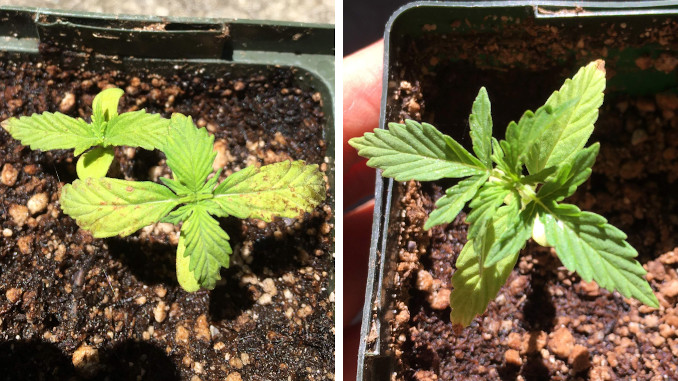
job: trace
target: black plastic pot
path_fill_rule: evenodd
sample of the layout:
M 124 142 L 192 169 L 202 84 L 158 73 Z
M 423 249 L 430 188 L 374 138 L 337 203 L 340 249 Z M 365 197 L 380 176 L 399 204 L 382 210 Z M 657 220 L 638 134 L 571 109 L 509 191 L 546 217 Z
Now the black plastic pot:
M 606 47 L 608 72 L 615 72 L 608 82 L 608 93 L 616 92 L 634 95 L 650 95 L 678 87 L 678 75 L 675 71 L 667 73 L 653 69 L 640 70 L 636 63 L 638 57 L 656 58 L 664 48 L 660 40 L 652 45 L 638 37 L 646 27 L 677 19 L 678 7 L 675 1 L 597 2 L 531 1 L 488 1 L 484 2 L 415 2 L 399 9 L 386 24 L 383 85 L 380 124 L 384 129 L 388 122 L 397 122 L 405 117 L 398 95 L 400 80 L 410 80 L 420 74 L 437 76 L 446 70 L 456 70 L 454 84 L 445 81 L 432 95 L 421 102 L 423 120 L 433 124 L 462 143 L 469 143 L 467 119 L 473 99 L 482 85 L 487 87 L 493 100 L 494 126 L 506 126 L 520 110 L 535 109 L 570 74 L 583 64 L 599 57 L 586 57 L 582 50 L 599 50 Z M 401 291 L 394 288 L 398 251 L 396 246 L 397 228 L 395 221 L 400 211 L 395 206 L 400 195 L 392 179 L 378 177 L 376 181 L 374 214 L 368 276 L 362 324 L 357 381 L 391 380 L 396 370 L 396 357 L 390 344 L 393 340 L 391 330 L 395 316 L 395 296 Z M 522 25 L 549 26 L 562 42 L 557 51 L 539 51 L 549 65 L 542 67 L 533 67 L 525 60 L 504 59 L 501 49 L 508 42 L 503 39 L 503 32 L 506 27 L 516 28 Z M 459 46 L 452 55 L 448 50 L 435 57 L 419 57 L 423 63 L 418 67 L 406 67 L 402 62 L 407 46 L 412 47 L 424 39 Z M 539 36 L 526 35 L 522 42 L 525 53 L 534 52 Z M 462 46 L 471 41 L 487 41 L 483 49 L 465 51 Z M 608 40 L 590 37 L 604 35 L 613 25 L 616 35 Z M 537 86 L 524 86 L 529 79 L 542 82 Z M 501 92 L 506 89 L 514 89 L 509 94 Z M 492 97 L 493 88 L 497 95 Z M 496 43 L 495 49 L 489 45 Z
M 289 67 L 297 70 L 299 85 L 303 88 L 312 88 L 321 92 L 327 123 L 325 134 L 329 145 L 328 152 L 334 154 L 334 27 L 330 25 L 223 19 L 175 18 L 167 17 L 106 15 L 92 13 L 59 11 L 31 8 L 2 6 L 0 10 L 0 51 L 32 55 L 37 54 L 41 44 L 48 44 L 54 49 L 65 50 L 82 57 L 87 56 L 91 65 L 98 61 L 116 64 L 126 68 L 143 67 L 158 70 L 173 70 L 175 65 L 190 68 L 203 69 L 210 73 L 222 71 L 236 72 L 246 72 L 265 67 Z
M 138 16 L 119 16 L 1 6 L 0 11 L 0 57 L 20 66 L 22 62 L 40 63 L 43 56 L 49 58 L 48 62 L 95 72 L 123 70 L 126 74 L 156 74 L 170 76 L 186 73 L 197 79 L 203 75 L 210 80 L 222 78 L 231 79 L 257 77 L 273 78 L 283 71 L 290 86 L 303 90 L 305 96 L 313 96 L 315 103 L 319 93 L 324 121 L 322 141 L 327 143 L 325 156 L 330 187 L 330 206 L 334 207 L 334 62 L 334 26 L 327 25 L 222 19 L 168 18 Z M 46 358 L 65 364 L 62 370 L 72 371 L 71 359 L 64 357 L 62 351 L 52 347 L 46 356 L 35 350 L 46 346 L 42 343 L 25 342 L 23 336 L 15 341 L 1 343 L 4 350 L 1 361 L 8 361 L 17 352 L 35 358 L 44 357 L 50 375 L 61 374 Z M 333 374 L 333 341 L 314 337 L 321 330 L 315 326 L 326 326 L 329 337 L 333 321 L 327 317 L 304 329 L 304 340 L 323 340 L 323 371 Z M 262 361 L 255 366 L 286 374 L 298 374 L 294 367 L 284 368 L 280 350 L 269 351 L 252 344 L 250 349 L 277 362 L 275 367 L 267 367 Z M 238 302 L 250 296 L 243 293 L 231 293 L 217 287 L 208 303 L 221 304 L 199 312 L 205 315 L 228 304 L 223 301 L 232 297 Z M 135 351 L 124 346 L 120 349 L 102 348 L 102 357 L 116 359 L 136 357 Z M 329 276 L 320 283 L 322 291 L 314 294 L 327 301 L 334 288 L 334 270 L 326 267 Z M 179 373 L 170 360 L 160 362 L 144 354 L 141 360 L 157 364 L 160 371 Z M 163 377 L 163 373 L 150 370 L 147 376 L 151 378 Z M 29 374 L 18 368 L 8 370 L 9 374 Z M 248 343 L 249 338 L 240 338 L 230 343 Z M 245 368 L 246 377 L 251 377 L 254 372 Z M 123 368 L 132 361 L 120 360 Z M 225 320 L 223 313 L 213 320 Z M 295 357 L 291 363 L 302 364 Z M 0 92 L 5 90 L 4 84 L 0 84 Z M 326 305 L 331 309 L 334 305 L 328 301 Z M 128 378 L 122 373 L 114 377 Z M 166 359 L 163 348 L 160 358 Z M 150 345 L 148 351 L 156 351 Z M 223 364 L 208 364 L 218 367 Z

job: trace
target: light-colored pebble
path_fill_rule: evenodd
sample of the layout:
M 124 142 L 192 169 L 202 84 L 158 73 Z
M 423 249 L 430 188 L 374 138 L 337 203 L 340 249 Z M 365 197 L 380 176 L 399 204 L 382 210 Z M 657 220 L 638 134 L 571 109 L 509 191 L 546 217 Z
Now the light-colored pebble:
M 276 288 L 274 280 L 271 278 L 266 278 L 261 282 L 261 286 L 262 286 L 264 292 L 273 296 L 277 295 L 277 288 Z
M 271 304 L 272 300 L 272 298 L 270 294 L 262 294 L 257 301 L 257 304 L 262 305 L 267 305 Z
M 16 204 L 12 204 L 9 208 L 9 214 L 15 224 L 19 227 L 23 226 L 26 222 L 29 217 L 29 212 L 27 207 L 23 205 Z
M 156 322 L 161 323 L 166 319 L 167 313 L 166 309 L 166 305 L 164 301 L 159 301 L 153 311 L 154 317 L 156 321 Z
M 85 344 L 76 349 L 72 356 L 72 362 L 75 367 L 82 370 L 91 367 L 99 363 L 99 357 L 98 350 Z
M 5 163 L 2 170 L 0 177 L 2 184 L 9 186 L 15 185 L 18 175 L 18 171 L 9 163 Z
M 7 290 L 5 294 L 7 299 L 12 303 L 15 303 L 20 299 L 23 292 L 21 289 L 17 288 L 11 288 Z
M 70 92 L 67 92 L 64 97 L 61 101 L 59 105 L 59 111 L 62 113 L 68 113 L 73 110 L 74 107 L 76 102 L 76 98 L 74 94 Z
M 211 342 L 211 333 L 209 327 L 208 321 L 207 320 L 207 316 L 204 314 L 199 316 L 194 327 L 195 334 L 197 339 L 207 342 Z
M 508 364 L 516 366 L 521 366 L 522 364 L 522 359 L 518 351 L 517 351 L 513 349 L 508 349 L 505 353 L 505 360 L 506 364 Z
M 591 365 L 589 352 L 587 348 L 581 345 L 576 345 L 573 349 L 568 359 L 573 371 L 576 373 L 578 373 L 590 368 Z
M 574 347 L 574 338 L 571 332 L 565 327 L 561 327 L 551 334 L 548 343 L 548 349 L 554 354 L 559 357 L 564 358 L 568 358 Z
M 34 195 L 29 199 L 27 203 L 27 207 L 31 215 L 34 215 L 41 212 L 46 209 L 47 205 L 48 205 L 49 201 L 48 197 L 46 193 L 42 192 Z
M 668 282 L 662 286 L 660 288 L 660 292 L 666 296 L 670 298 L 672 298 L 676 296 L 678 296 L 678 279 L 675 279 Z
M 435 292 L 431 293 L 428 300 L 432 309 L 441 310 L 445 309 L 449 307 L 451 290 L 446 288 L 442 288 Z
M 178 326 L 176 330 L 175 339 L 178 343 L 185 344 L 187 344 L 189 339 L 190 334 L 188 330 L 184 327 L 182 326 Z

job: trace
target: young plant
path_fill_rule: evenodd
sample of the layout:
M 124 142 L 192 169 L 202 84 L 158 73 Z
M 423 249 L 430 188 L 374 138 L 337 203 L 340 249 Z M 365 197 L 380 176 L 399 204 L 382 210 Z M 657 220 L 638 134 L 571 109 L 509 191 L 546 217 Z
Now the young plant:
M 13 137 L 34 150 L 73 149 L 75 157 L 84 154 L 77 160 L 76 169 L 79 178 L 96 177 L 105 176 L 114 158 L 114 146 L 123 146 L 140 147 L 148 150 L 161 149 L 166 135 L 169 121 L 156 114 L 148 114 L 143 110 L 118 114 L 118 103 L 124 92 L 118 88 L 109 88 L 99 93 L 93 100 L 93 109 L 92 122 L 88 124 L 81 118 L 73 118 L 58 112 L 53 113 L 49 112 L 5 120 L 1 124 Z
M 605 83 L 604 61 L 598 60 L 582 68 L 557 91 L 536 112 L 526 111 L 518 123 L 512 122 L 507 127 L 505 139 L 500 141 L 492 137 L 492 122 L 490 104 L 486 90 L 482 87 L 472 107 L 469 123 L 474 156 L 453 139 L 443 134 L 430 125 L 409 120 L 403 124 L 389 123 L 389 130 L 378 129 L 348 142 L 368 159 L 368 165 L 383 170 L 382 175 L 400 181 L 414 180 L 429 181 L 445 178 L 465 178 L 449 189 L 436 203 L 436 208 L 425 223 L 424 229 L 451 222 L 469 201 L 470 208 L 466 221 L 470 224 L 466 243 L 457 260 L 452 280 L 453 290 L 450 298 L 452 322 L 468 326 L 477 314 L 482 314 L 505 282 L 517 261 L 519 252 L 531 236 L 541 246 L 554 247 L 559 258 L 568 270 L 576 272 L 585 281 L 596 281 L 601 287 L 636 299 L 649 306 L 658 308 L 658 301 L 644 276 L 646 272 L 635 259 L 637 252 L 626 241 L 627 236 L 600 216 L 561 201 L 572 194 L 591 174 L 591 168 L 599 151 L 599 143 L 585 147 L 594 127 L 603 98 Z
M 160 178 L 164 185 L 146 181 L 142 182 L 108 178 L 88 178 L 65 185 L 62 190 L 61 205 L 64 212 L 76 220 L 79 226 L 92 232 L 94 237 L 126 236 L 147 225 L 161 221 L 176 224 L 183 222 L 177 252 L 177 275 L 180 285 L 190 293 L 201 288 L 212 289 L 220 278 L 220 267 L 229 267 L 229 256 L 232 252 L 227 234 L 214 217 L 256 218 L 269 222 L 276 216 L 293 218 L 311 210 L 325 199 L 325 180 L 317 165 L 306 165 L 301 161 L 287 161 L 259 167 L 248 167 L 227 177 L 223 182 L 217 184 L 221 169 L 208 180 L 216 154 L 213 150 L 214 136 L 209 136 L 205 128 L 197 129 L 190 118 L 179 114 L 173 114 L 169 126 L 169 132 L 163 145 L 167 164 L 173 174 L 173 179 Z

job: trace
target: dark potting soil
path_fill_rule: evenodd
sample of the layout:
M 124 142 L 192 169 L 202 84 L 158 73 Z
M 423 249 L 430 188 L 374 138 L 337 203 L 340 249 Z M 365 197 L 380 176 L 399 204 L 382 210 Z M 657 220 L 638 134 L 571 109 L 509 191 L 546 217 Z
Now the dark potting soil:
M 425 231 L 422 227 L 436 200 L 455 182 L 449 180 L 422 184 L 415 182 L 397 184 L 392 239 L 398 240 L 394 291 L 395 295 L 392 345 L 397 361 L 396 380 L 672 380 L 678 378 L 678 214 L 676 202 L 678 171 L 678 95 L 674 92 L 643 96 L 608 94 L 590 142 L 600 141 L 601 149 L 591 177 L 568 201 L 600 214 L 629 235 L 629 241 L 639 252 L 638 258 L 648 272 L 647 277 L 660 302 L 660 309 L 653 309 L 587 282 L 565 269 L 553 250 L 529 242 L 508 280 L 488 309 L 465 329 L 451 325 L 449 315 L 450 279 L 455 270 L 454 263 L 466 240 L 465 212 L 460 214 L 452 223 Z M 467 39 L 441 38 L 434 34 L 408 39 L 396 51 L 395 67 L 389 87 L 390 121 L 410 118 L 432 123 L 469 146 L 467 118 L 480 85 L 486 85 L 492 102 L 495 129 L 500 131 L 511 120 L 517 120 L 525 109 L 538 107 L 570 75 L 575 62 L 607 58 L 608 80 L 614 80 L 619 57 L 607 57 L 608 46 L 618 48 L 614 33 L 623 27 L 618 23 L 604 23 L 598 36 L 572 36 L 549 26 L 530 25 L 506 28 L 500 39 L 478 34 Z M 621 42 L 621 48 L 635 44 L 660 44 L 661 55 L 640 57 L 633 62 L 639 70 L 655 70 L 669 74 L 677 72 L 678 60 L 675 35 L 676 24 L 657 21 L 656 26 Z M 491 56 L 502 62 L 503 70 L 495 70 L 485 62 Z M 460 61 L 445 61 L 445 56 L 460 57 Z M 559 61 L 574 62 L 559 67 Z
M 269 224 L 256 220 L 221 219 L 221 225 L 229 233 L 234 251 L 229 269 L 221 271 L 222 279 L 214 290 L 185 293 L 176 282 L 175 255 L 179 226 L 159 223 L 124 238 L 95 239 L 60 210 L 59 198 L 61 186 L 76 179 L 72 150 L 31 151 L 0 129 L 0 165 L 2 169 L 0 221 L 3 236 L 0 251 L 0 379 L 64 380 L 68 379 L 155 380 L 317 380 L 334 378 L 334 326 L 332 198 L 299 219 L 278 219 Z M 0 53 L 0 119 L 46 111 L 60 111 L 75 117 L 90 116 L 93 96 L 106 87 L 116 86 L 126 90 L 121 102 L 121 111 L 143 109 L 168 117 L 174 112 L 186 113 L 215 136 L 216 166 L 225 168 L 222 178 L 248 165 L 265 164 L 291 159 L 317 163 L 327 172 L 321 95 L 295 87 L 295 71 L 286 69 L 260 70 L 247 75 L 210 76 L 202 71 L 177 68 L 169 76 L 141 71 L 134 74 L 104 69 L 65 68 L 48 59 L 10 57 Z M 163 154 L 125 147 L 115 149 L 118 163 L 108 174 L 125 179 L 158 181 L 158 176 L 170 176 Z

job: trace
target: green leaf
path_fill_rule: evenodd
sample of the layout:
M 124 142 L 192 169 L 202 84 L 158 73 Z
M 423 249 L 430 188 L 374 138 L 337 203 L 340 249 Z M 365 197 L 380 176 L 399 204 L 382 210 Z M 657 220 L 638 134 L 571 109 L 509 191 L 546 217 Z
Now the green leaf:
M 29 145 L 31 149 L 36 150 L 70 149 L 75 148 L 75 156 L 79 155 L 83 152 L 91 147 L 100 143 L 100 139 L 89 125 L 85 121 L 80 118 L 76 119 L 57 112 L 55 113 L 46 112 L 42 114 L 35 114 L 31 116 L 23 116 L 19 118 L 11 118 L 2 124 L 15 139 L 20 140 L 23 145 Z
M 598 115 L 598 109 L 603 101 L 603 92 L 605 88 L 605 73 L 603 61 L 599 60 L 593 62 L 582 68 L 578 72 L 572 79 L 566 80 L 562 87 L 549 98 L 544 106 L 556 110 L 569 102 L 575 102 L 560 115 L 557 123 L 544 130 L 538 139 L 538 144 L 532 145 L 525 163 L 529 172 L 533 174 L 551 166 L 557 166 L 569 160 L 584 147 L 592 132 Z
M 164 147 L 164 152 L 167 158 L 167 164 L 171 169 L 176 180 L 177 180 L 192 192 L 197 192 L 202 189 L 208 176 L 212 171 L 212 164 L 217 154 L 213 149 L 214 137 L 209 135 L 205 128 L 197 129 L 190 118 L 176 112 L 170 119 L 170 132 Z
M 222 171 L 220 167 L 212 177 L 208 179 L 206 183 L 204 185 L 202 190 L 206 192 L 208 191 L 212 194 L 214 189 L 218 181 Z
M 486 255 L 483 261 L 483 267 L 486 268 L 493 266 L 503 259 L 511 257 L 519 253 L 525 245 L 526 241 L 531 237 L 533 223 L 536 212 L 536 206 L 535 202 L 531 202 L 521 211 L 516 196 L 516 201 L 499 209 L 507 208 L 507 212 L 503 213 L 498 212 L 493 222 L 495 228 L 497 239 L 493 242 Z
M 586 282 L 593 280 L 601 287 L 611 291 L 619 291 L 623 296 L 636 299 L 647 305 L 655 308 L 659 307 L 658 301 L 649 284 L 643 277 L 646 273 L 642 266 L 634 259 L 637 255 L 637 251 L 626 242 L 627 237 L 622 231 L 607 223 L 606 219 L 596 214 L 588 212 L 582 212 L 575 205 L 549 203 L 539 214 L 545 228 L 546 237 L 549 244 L 555 248 L 558 256 L 568 270 L 576 272 Z
M 470 224 L 468 235 L 469 239 L 475 238 L 478 234 L 480 229 L 485 221 L 493 217 L 497 209 L 503 203 L 505 199 L 511 192 L 504 187 L 503 184 L 495 182 L 486 182 L 480 189 L 469 205 L 471 210 L 465 221 Z
M 510 176 L 515 177 L 519 177 L 521 174 L 521 172 L 517 171 L 505 161 L 505 151 L 510 149 L 507 142 L 502 140 L 500 143 L 497 139 L 493 137 L 492 140 L 492 154 L 491 158 L 494 163 L 496 163 L 496 169 Z
M 500 288 L 506 281 L 518 259 L 518 252 L 499 261 L 493 266 L 483 269 L 474 250 L 474 240 L 469 240 L 464 247 L 455 264 L 456 268 L 451 280 L 453 288 L 450 297 L 450 304 L 451 308 L 450 319 L 453 324 L 469 325 L 477 314 L 481 314 L 485 311 L 490 301 L 495 298 Z
M 537 173 L 531 175 L 525 176 L 520 177 L 520 183 L 526 185 L 535 186 L 538 184 L 542 184 L 552 175 L 560 169 L 557 167 L 549 167 L 544 169 Z M 561 168 L 569 164 L 564 164 Z
M 189 217 L 193 210 L 192 208 L 192 204 L 185 204 L 187 205 L 182 205 L 178 208 L 174 210 L 160 220 L 160 222 L 164 222 L 174 224 L 178 224 L 184 221 Z
M 526 111 L 517 124 L 513 121 L 508 125 L 506 136 L 509 149 L 507 149 L 507 161 L 515 172 L 521 172 L 521 164 L 526 161 L 526 156 L 533 151 L 539 149 L 544 143 L 541 139 L 545 132 L 549 130 L 558 130 L 562 129 L 567 121 L 565 117 L 577 103 L 579 99 L 572 99 L 560 105 L 554 109 L 549 105 L 541 106 L 535 114 L 530 111 Z M 532 160 L 531 156 L 527 161 Z
M 482 86 L 472 106 L 472 113 L 469 118 L 470 134 L 473 144 L 473 150 L 480 161 L 488 168 L 492 167 L 491 153 L 492 153 L 491 141 L 492 135 L 492 129 L 491 104 L 485 87 Z
M 158 221 L 170 212 L 179 202 L 177 197 L 167 187 L 151 182 L 137 182 L 105 178 L 89 178 L 82 180 L 75 180 L 72 184 L 68 184 L 63 187 L 61 197 L 61 206 L 65 213 L 75 219 L 79 226 L 90 231 L 97 238 L 119 235 L 126 236 L 145 226 Z
M 181 235 L 178 243 L 176 257 L 176 269 L 178 282 L 183 289 L 188 292 L 194 292 L 200 290 L 200 285 L 197 281 L 193 273 L 190 269 L 190 255 L 185 255 L 186 247 L 186 241 L 185 236 Z
M 213 290 L 217 280 L 221 279 L 219 274 L 221 267 L 229 267 L 229 256 L 232 252 L 228 241 L 229 237 L 216 220 L 210 216 L 206 207 L 201 203 L 192 204 L 192 212 L 182 226 L 181 235 L 185 240 L 186 247 L 184 255 L 190 258 L 189 265 L 189 270 L 193 275 L 194 279 L 200 287 Z M 180 274 L 178 267 L 178 275 L 186 273 L 184 268 Z M 186 266 L 184 261 L 181 266 Z
M 157 149 L 162 150 L 169 133 L 169 120 L 163 118 L 158 114 L 147 114 L 144 109 L 139 111 L 124 113 L 112 119 L 107 123 L 104 140 L 104 144 L 116 146 L 121 146 L 140 147 L 147 150 Z
M 399 181 L 413 180 L 426 181 L 436 180 L 444 177 L 457 178 L 480 174 L 486 171 L 484 165 L 450 137 L 443 134 L 434 127 L 425 123 L 421 124 L 408 119 L 404 124 L 389 123 L 389 130 L 377 129 L 360 137 L 349 140 L 349 144 L 358 150 L 359 155 L 368 158 L 367 166 L 382 169 L 384 177 L 392 177 Z
M 248 167 L 227 177 L 214 191 L 214 202 L 218 203 L 225 213 L 240 218 L 257 218 L 270 222 L 275 216 L 286 217 L 298 217 L 305 212 L 309 212 L 317 205 L 325 199 L 326 194 L 324 178 L 317 165 L 305 165 L 303 161 L 285 161 L 257 168 L 253 167 Z
M 124 93 L 123 89 L 115 88 L 109 88 L 102 91 L 94 97 L 92 106 L 93 110 L 92 121 L 94 125 L 100 128 L 99 132 L 103 133 L 105 124 L 103 123 L 111 121 L 119 114 L 117 112 L 120 99 Z
M 179 196 L 184 196 L 188 195 L 192 193 L 187 187 L 180 182 L 176 180 L 164 177 L 160 177 L 159 180 L 170 189 Z
M 84 179 L 88 177 L 97 178 L 103 177 L 106 175 L 115 156 L 113 147 L 106 147 L 106 148 L 98 146 L 94 148 L 79 157 L 76 166 L 76 171 L 80 179 Z
M 591 173 L 591 168 L 594 163 L 599 151 L 599 144 L 595 143 L 589 147 L 576 153 L 571 164 L 562 165 L 558 170 L 556 176 L 545 183 L 537 193 L 537 197 L 541 200 L 547 201 L 551 200 L 556 201 L 560 201 L 574 193 L 578 186 L 588 179 Z
M 446 194 L 436 202 L 436 209 L 431 212 L 428 219 L 423 228 L 427 230 L 435 226 L 451 222 L 459 213 L 467 202 L 476 195 L 477 191 L 488 179 L 490 173 L 485 173 L 480 175 L 476 175 L 460 181 L 454 186 L 446 190 Z

